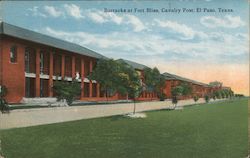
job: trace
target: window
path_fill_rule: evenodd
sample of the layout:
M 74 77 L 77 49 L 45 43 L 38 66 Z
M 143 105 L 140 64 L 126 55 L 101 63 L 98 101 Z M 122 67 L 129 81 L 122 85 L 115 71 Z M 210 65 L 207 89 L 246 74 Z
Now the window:
M 25 72 L 29 73 L 30 71 L 30 53 L 26 48 L 25 50 Z
M 44 56 L 43 52 L 40 52 L 40 73 L 43 74 L 44 72 Z
M 10 62 L 12 63 L 16 63 L 17 61 L 17 47 L 16 46 L 12 46 L 10 49 Z

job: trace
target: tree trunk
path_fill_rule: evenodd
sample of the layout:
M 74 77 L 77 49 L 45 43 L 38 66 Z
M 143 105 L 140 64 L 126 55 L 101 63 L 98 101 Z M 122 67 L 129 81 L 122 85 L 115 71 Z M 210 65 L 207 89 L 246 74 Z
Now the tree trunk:
M 107 104 L 109 100 L 108 99 L 108 90 L 106 88 L 105 92 L 106 98 L 106 99 Z
M 174 109 L 176 109 L 177 105 L 178 104 L 174 104 Z
M 136 107 L 135 98 L 133 99 L 134 101 L 134 108 L 133 113 L 134 115 L 136 111 Z

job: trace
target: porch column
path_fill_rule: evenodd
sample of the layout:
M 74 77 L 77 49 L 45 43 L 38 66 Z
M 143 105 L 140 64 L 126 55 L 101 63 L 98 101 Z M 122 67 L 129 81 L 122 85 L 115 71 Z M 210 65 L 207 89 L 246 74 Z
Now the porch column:
M 36 97 L 40 97 L 40 49 L 36 49 L 36 72 L 35 87 L 35 95 Z
M 84 59 L 81 59 L 81 95 L 80 99 L 83 99 L 84 97 Z
M 52 90 L 53 82 L 53 52 L 50 52 L 49 63 L 49 86 L 48 84 L 49 88 L 48 86 L 49 93 L 49 97 L 53 97 L 53 88 Z
M 100 85 L 101 84 L 97 83 L 97 96 L 99 99 L 100 95 Z
M 61 68 L 61 73 L 62 81 L 64 79 L 65 75 L 65 56 L 63 53 L 62 57 Z
M 93 81 L 89 80 L 89 97 L 92 97 L 92 82 Z M 89 70 L 91 71 L 89 71 L 91 75 L 92 71 L 93 62 L 91 59 L 89 63 L 90 63 Z
M 75 56 L 72 56 L 72 78 L 73 80 L 76 76 L 74 75 L 76 75 L 75 68 Z

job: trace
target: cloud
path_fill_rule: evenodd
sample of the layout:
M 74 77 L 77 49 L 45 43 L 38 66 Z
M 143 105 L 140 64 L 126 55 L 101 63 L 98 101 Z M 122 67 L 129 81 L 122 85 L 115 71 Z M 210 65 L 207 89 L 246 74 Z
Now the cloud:
M 133 27 L 133 31 L 135 32 L 139 32 L 144 30 L 147 29 L 145 25 L 143 23 L 137 16 L 131 15 L 125 15 L 119 16 L 114 13 L 105 13 L 101 11 L 95 9 L 91 9 L 86 11 L 86 16 L 91 20 L 96 23 L 102 24 L 105 23 L 114 23 L 118 25 L 124 24 L 127 25 L 131 25 Z
M 86 11 L 86 15 L 94 22 L 96 23 L 100 23 L 113 22 L 119 25 L 120 24 L 122 23 L 123 19 L 122 17 L 115 15 L 117 14 L 110 12 L 112 13 L 103 13 L 103 12 L 98 10 L 92 9 L 93 10 L 88 10 Z
M 189 40 L 187 39 L 192 39 L 196 36 L 197 36 L 203 39 L 207 38 L 207 35 L 205 33 L 198 31 L 196 31 L 190 27 L 184 24 L 181 24 L 175 21 L 171 21 L 167 20 L 163 21 L 158 19 L 154 19 L 154 22 L 156 22 L 156 25 L 163 28 L 167 28 L 169 31 L 169 29 L 174 32 L 180 34 L 184 36 L 185 37 L 180 39 L 182 39 Z
M 58 11 L 55 7 L 51 6 L 44 6 L 44 8 L 45 12 L 46 12 L 53 17 L 58 17 L 63 15 L 63 12 L 59 10 Z
M 131 24 L 133 27 L 135 32 L 139 32 L 146 29 L 146 27 L 141 21 L 139 18 L 133 15 L 127 15 L 126 18 L 128 19 L 126 23 L 129 24 Z
M 66 11 L 67 14 L 72 17 L 76 19 L 81 19 L 85 17 L 82 15 L 82 12 L 80 8 L 80 7 L 74 4 L 65 4 L 64 7 Z
M 101 24 L 107 21 L 101 14 L 98 13 L 100 12 L 89 12 L 88 15 L 89 18 L 93 21 L 97 23 L 101 23 Z
M 82 19 L 85 17 L 82 14 L 82 10 L 77 5 L 73 4 L 65 4 L 61 7 L 59 7 L 57 8 L 53 6 L 44 6 L 43 9 L 38 8 L 40 7 L 34 6 L 33 8 L 29 8 L 28 11 L 31 12 L 31 15 L 34 16 L 38 17 L 39 16 L 44 18 L 51 17 L 55 18 L 68 16 L 73 17 L 73 18 L 79 20 L 77 19 Z M 27 15 L 29 15 L 28 13 Z
M 42 10 L 37 7 L 30 8 L 28 9 L 31 13 L 32 11 L 32 16 L 48 17 L 52 17 L 54 18 L 70 16 L 77 20 L 82 19 L 87 17 L 89 19 L 95 23 L 101 24 L 108 23 L 113 23 L 117 25 L 121 25 L 132 26 L 133 31 L 136 32 L 140 32 L 147 29 L 146 25 L 136 16 L 134 15 L 123 15 L 119 16 L 116 14 L 111 12 L 107 13 L 105 13 L 99 10 L 95 9 L 81 10 L 82 9 L 78 6 L 74 4 L 64 4 L 61 8 L 57 8 L 52 6 L 44 6 Z
M 139 33 L 135 34 L 132 32 L 115 32 L 107 34 L 95 34 L 84 32 L 73 32 L 75 31 L 70 32 L 60 31 L 47 27 L 44 31 L 48 34 L 56 37 L 62 39 L 93 49 L 101 53 L 110 57 L 122 57 L 133 58 L 137 57 L 144 60 L 149 63 L 152 58 L 167 61 L 186 61 L 194 62 L 202 60 L 204 62 L 210 63 L 215 62 L 222 63 L 239 62 L 246 62 L 246 57 L 248 53 L 248 43 L 245 38 L 243 41 L 242 38 L 247 35 L 231 35 L 223 33 L 212 33 L 207 35 L 209 39 L 196 42 L 192 42 L 176 40 L 162 36 L 143 33 Z M 214 40 L 214 39 L 221 37 L 219 40 Z M 133 54 L 131 57 L 131 52 Z
M 213 16 L 205 16 L 201 17 L 200 22 L 203 25 L 209 28 L 215 28 L 219 27 L 228 28 L 236 28 L 247 25 L 241 20 L 240 16 L 237 16 L 225 15 L 224 18 L 220 18 Z
M 42 13 L 39 11 L 39 7 L 37 6 L 35 6 L 31 8 L 26 9 L 28 10 L 29 14 L 28 12 L 26 15 L 30 15 L 29 13 L 31 13 L 31 15 L 31 16 L 35 16 L 36 17 L 37 16 L 45 18 L 48 16 L 46 14 Z

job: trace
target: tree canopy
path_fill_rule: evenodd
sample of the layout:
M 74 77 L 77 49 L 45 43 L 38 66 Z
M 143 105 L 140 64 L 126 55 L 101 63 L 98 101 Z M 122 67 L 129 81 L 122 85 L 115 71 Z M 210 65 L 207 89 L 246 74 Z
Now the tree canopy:
M 162 94 L 163 93 L 162 90 L 165 86 L 165 80 L 164 76 L 162 76 L 157 68 L 156 67 L 152 69 L 150 68 L 146 68 L 143 70 L 144 74 L 144 81 L 146 86 L 146 90 L 150 92 L 156 92 L 158 96 Z
M 213 81 L 209 83 L 210 86 L 217 87 L 222 87 L 223 83 L 218 81 Z
M 75 100 L 76 96 L 79 96 L 81 93 L 81 87 L 79 83 L 77 82 L 79 81 L 74 80 L 71 82 L 65 81 L 67 80 L 59 81 L 58 80 L 54 82 L 53 88 L 57 95 L 57 97 L 56 95 L 58 101 L 61 101 L 65 99 L 68 105 L 71 105 L 74 100 Z
M 183 87 L 182 95 L 187 95 L 191 94 L 193 90 L 191 85 L 190 85 L 187 83 L 183 83 L 179 86 Z
M 136 71 L 131 66 L 124 62 L 119 62 L 112 59 L 104 60 L 105 59 L 100 59 L 97 63 L 96 67 L 95 68 L 90 76 L 90 78 L 95 80 L 101 84 L 101 86 L 105 91 L 107 97 L 107 93 L 112 92 L 112 94 L 118 92 L 123 95 L 128 94 L 130 98 L 134 98 L 138 97 L 141 90 L 141 84 L 140 77 Z
M 111 59 L 107 60 L 103 59 L 100 59 L 92 72 L 89 77 L 91 80 L 95 80 L 99 83 L 100 83 L 102 90 L 106 91 L 105 92 L 106 97 L 108 97 L 110 95 L 114 94 L 117 88 L 117 83 L 119 72 L 119 68 L 118 64 L 115 60 Z
M 187 83 L 181 83 L 181 84 L 171 89 L 171 92 L 172 96 L 175 96 L 188 95 L 192 93 L 192 89 L 191 85 L 190 85 Z

